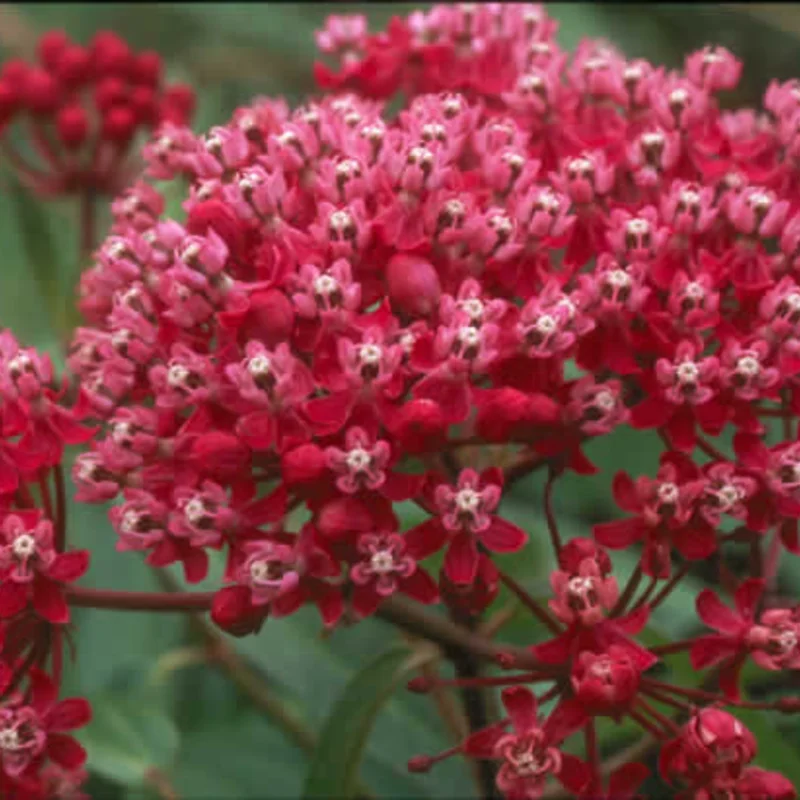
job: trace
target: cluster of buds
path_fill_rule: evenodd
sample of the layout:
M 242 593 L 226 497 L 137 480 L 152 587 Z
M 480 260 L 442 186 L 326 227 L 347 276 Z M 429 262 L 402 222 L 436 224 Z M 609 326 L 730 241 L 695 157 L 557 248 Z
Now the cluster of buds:
M 38 63 L 30 64 L 20 59 L 7 60 L 0 71 L 0 131 L 4 153 L 11 167 L 30 190 L 44 198 L 89 192 L 115 196 L 130 182 L 138 170 L 125 162 L 137 134 L 167 123 L 182 125 L 188 123 L 194 107 L 194 92 L 184 84 L 164 85 L 162 58 L 153 51 L 134 52 L 122 38 L 109 31 L 98 32 L 87 47 L 72 42 L 63 31 L 55 30 L 43 35 L 37 44 Z M 36 159 L 16 147 L 16 128 L 26 131 L 26 139 Z
M 512 800 L 538 799 L 551 777 L 577 798 L 633 797 L 649 772 L 636 758 L 607 775 L 601 765 L 597 718 L 629 719 L 660 748 L 660 777 L 684 797 L 791 799 L 796 791 L 783 776 L 754 767 L 756 740 L 735 717 L 736 708 L 799 711 L 800 702 L 744 699 L 742 666 L 779 673 L 800 666 L 800 611 L 773 593 L 779 555 L 800 553 L 800 443 L 798 439 L 800 330 L 800 92 L 794 82 L 769 86 L 762 113 L 721 111 L 716 95 L 736 85 L 742 65 L 724 48 L 704 48 L 677 73 L 626 58 L 607 43 L 584 41 L 571 56 L 555 42 L 556 25 L 537 4 L 463 4 L 414 13 L 372 36 L 361 17 L 331 17 L 317 43 L 340 67 L 317 66 L 317 79 L 331 93 L 291 111 L 283 101 L 261 99 L 200 137 L 168 118 L 144 149 L 147 173 L 113 202 L 114 226 L 82 278 L 79 303 L 87 324 L 76 331 L 67 365 L 81 381 L 73 412 L 55 412 L 50 394 L 28 390 L 45 369 L 34 360 L 0 374 L 28 404 L 3 406 L 16 442 L 6 452 L 21 477 L 8 492 L 20 492 L 31 470 L 57 465 L 57 447 L 33 444 L 48 421 L 61 441 L 89 436 L 76 419 L 102 430 L 73 466 L 79 501 L 106 503 L 120 549 L 140 551 L 154 568 L 180 562 L 187 584 L 206 579 L 211 556 L 222 551 L 225 575 L 209 606 L 216 625 L 235 636 L 257 633 L 266 621 L 312 603 L 329 629 L 378 613 L 397 621 L 414 608 L 415 631 L 441 632 L 447 623 L 420 607 L 441 602 L 456 623 L 485 613 L 504 584 L 551 635 L 520 649 L 485 640 L 476 654 L 493 655 L 506 671 L 501 677 L 416 680 L 412 688 L 501 686 L 506 716 L 437 756 L 417 756 L 408 766 L 421 772 L 454 753 L 495 763 L 497 789 Z M 564 472 L 595 476 L 591 442 L 624 426 L 656 432 L 664 446 L 656 476 L 613 476 L 613 497 L 625 515 L 565 542 L 554 512 L 553 493 Z M 548 604 L 533 598 L 495 562 L 494 554 L 525 553 L 530 534 L 505 518 L 503 498 L 512 484 L 539 469 L 547 471 L 542 515 L 557 561 Z M 64 567 L 63 536 L 49 546 L 47 521 L 18 511 L 4 522 L 13 560 L 15 535 L 42 551 L 31 591 L 7 588 L 19 571 L 2 578 L 0 598 L 13 593 L 15 612 L 60 625 L 53 598 L 78 572 Z M 647 622 L 698 562 L 715 559 L 731 604 L 709 589 L 696 598 L 698 619 L 709 629 L 676 644 L 647 645 Z M 147 179 L 187 181 L 184 219 L 164 217 L 164 198 Z M 673 654 L 688 653 L 702 683 L 688 687 L 655 677 Z M 621 586 L 609 550 L 635 553 L 637 566 Z M 425 520 L 404 531 L 400 503 L 421 508 Z M 751 574 L 735 582 L 726 563 L 738 549 Z M 383 106 L 401 89 L 408 104 L 392 119 Z M 30 763 L 50 752 L 48 731 Z M 427 559 L 439 554 L 442 571 L 431 575 Z M 582 737 L 585 759 L 567 752 Z M 45 731 L 54 712 L 36 711 Z M 17 429 L 27 412 L 33 432 Z

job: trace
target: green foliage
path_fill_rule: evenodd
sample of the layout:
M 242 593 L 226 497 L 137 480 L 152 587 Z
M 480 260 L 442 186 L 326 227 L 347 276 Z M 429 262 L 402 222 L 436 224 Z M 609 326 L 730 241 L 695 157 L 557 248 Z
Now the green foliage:
M 311 763 L 303 793 L 303 798 L 324 797 L 334 795 L 348 800 L 356 796 L 357 782 L 359 767 L 378 713 L 394 691 L 404 679 L 408 680 L 425 661 L 429 661 L 434 653 L 428 652 L 414 652 L 403 646 L 394 646 L 353 675 L 332 709 L 322 730 L 319 742 Z

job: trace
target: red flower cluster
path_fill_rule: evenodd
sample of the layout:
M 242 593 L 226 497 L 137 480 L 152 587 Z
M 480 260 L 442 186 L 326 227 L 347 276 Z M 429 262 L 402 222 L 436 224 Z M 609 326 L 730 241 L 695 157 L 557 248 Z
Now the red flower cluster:
M 89 141 L 64 139 L 64 104 L 75 88 L 96 81 L 97 148 L 117 165 L 137 124 L 160 125 L 143 153 L 153 180 L 187 179 L 184 220 L 164 218 L 164 196 L 140 180 L 113 202 L 114 227 L 82 279 L 80 305 L 88 324 L 76 332 L 68 364 L 80 380 L 77 405 L 65 411 L 48 361 L 0 336 L 3 441 L 0 445 L 0 616 L 9 618 L 3 655 L 9 677 L 0 704 L 0 752 L 8 796 L 30 800 L 67 794 L 79 782 L 82 754 L 60 734 L 87 720 L 86 707 L 55 702 L 54 690 L 34 668 L 48 656 L 44 638 L 69 618 L 65 599 L 88 596 L 65 586 L 86 570 L 86 555 L 64 551 L 63 510 L 50 504 L 46 478 L 58 472 L 63 444 L 89 440 L 93 433 L 75 420 L 100 422 L 104 433 L 74 464 L 79 500 L 116 503 L 109 513 L 121 550 L 140 550 L 155 568 L 179 562 L 189 584 L 206 578 L 210 551 L 225 551 L 225 577 L 210 609 L 217 625 L 238 636 L 258 631 L 265 620 L 314 603 L 327 626 L 381 612 L 402 593 L 425 605 L 441 601 L 458 620 L 484 612 L 504 583 L 553 635 L 522 650 L 492 650 L 511 675 L 448 682 L 466 688 L 502 684 L 506 716 L 439 756 L 414 758 L 409 767 L 423 771 L 454 752 L 499 763 L 496 786 L 510 800 L 535 800 L 552 776 L 576 797 L 634 797 L 649 771 L 635 759 L 605 776 L 600 768 L 596 718 L 630 719 L 660 744 L 660 775 L 687 798 L 752 797 L 785 800 L 796 793 L 782 776 L 753 767 L 756 740 L 723 706 L 798 711 L 799 703 L 742 700 L 741 669 L 748 660 L 771 672 L 800 666 L 800 611 L 774 601 L 772 590 L 781 549 L 800 552 L 800 443 L 798 436 L 800 341 L 800 88 L 793 82 L 769 86 L 763 111 L 721 112 L 716 94 L 735 86 L 742 65 L 724 49 L 704 48 L 675 73 L 624 57 L 606 43 L 584 41 L 571 56 L 557 47 L 556 25 L 538 5 L 487 4 L 436 7 L 393 20 L 386 32 L 370 36 L 361 17 L 332 17 L 317 41 L 338 69 L 317 65 L 317 80 L 332 93 L 292 111 L 281 101 L 260 99 L 202 137 L 185 128 L 186 95 L 158 92 L 158 61 L 102 34 L 87 52 L 54 35 L 42 40 L 42 70 L 7 65 L 0 83 L 0 109 L 27 104 L 42 153 L 57 167 L 44 119 L 50 114 L 67 152 Z M 584 448 L 623 425 L 657 432 L 665 446 L 656 477 L 615 475 L 612 493 L 627 517 L 595 526 L 592 536 L 562 541 L 551 498 L 560 474 L 598 472 Z M 641 637 L 650 617 L 696 563 L 739 546 L 752 575 L 732 587 L 734 610 L 709 589 L 697 596 L 698 617 L 716 632 L 649 648 Z M 492 558 L 525 550 L 528 534 L 504 518 L 502 498 L 510 483 L 545 467 L 544 518 L 558 562 L 547 607 L 530 597 Z M 705 681 L 699 688 L 675 685 L 652 675 L 658 662 L 685 650 Z M 639 565 L 621 588 L 608 549 L 637 552 Z M 403 531 L 400 503 L 415 503 L 426 521 Z M 102 184 L 107 173 L 94 164 L 68 174 Z M 382 104 L 401 89 L 408 104 L 391 119 Z M 566 741 L 583 735 L 586 759 L 565 752 Z M 444 565 L 434 578 L 424 562 L 438 552 Z M 67 191 L 72 185 L 46 179 L 39 191 Z M 733 432 L 734 454 L 712 440 Z M 39 482 L 41 513 L 26 484 Z M 467 460 L 477 447 L 483 470 Z
M 733 759 L 723 739 L 749 734 L 712 704 L 741 704 L 738 673 L 747 658 L 772 671 L 799 665 L 798 612 L 790 608 L 756 609 L 769 575 L 753 555 L 754 576 L 736 591 L 736 614 L 709 591 L 698 597 L 698 614 L 719 633 L 650 650 L 637 640 L 651 614 L 695 562 L 737 541 L 757 556 L 766 538 L 797 553 L 800 510 L 800 450 L 793 424 L 800 406 L 800 205 L 797 201 L 800 93 L 794 83 L 770 85 L 764 111 L 721 112 L 715 96 L 737 84 L 741 64 L 723 48 L 691 54 L 680 74 L 625 58 L 607 44 L 585 41 L 571 57 L 554 42 L 555 25 L 538 5 L 437 6 L 392 22 L 387 32 L 369 36 L 363 18 L 333 17 L 318 38 L 321 50 L 342 60 L 339 72 L 318 65 L 317 78 L 335 93 L 291 112 L 281 101 L 259 100 L 201 138 L 176 125 L 162 128 L 145 150 L 152 178 L 190 177 L 185 220 L 164 219 L 161 195 L 141 181 L 114 204 L 115 226 L 82 281 L 81 306 L 90 324 L 76 335 L 69 366 L 81 377 L 80 413 L 105 421 L 106 435 L 75 463 L 81 499 L 94 503 L 122 497 L 110 514 L 122 549 L 144 550 L 155 566 L 181 561 L 190 583 L 206 576 L 208 549 L 227 551 L 225 583 L 212 604 L 215 622 L 238 636 L 257 630 L 266 619 L 314 602 L 330 627 L 347 611 L 364 617 L 395 593 L 477 615 L 491 603 L 504 576 L 490 557 L 523 549 L 528 535 L 501 516 L 504 485 L 540 466 L 550 466 L 544 507 L 558 562 L 549 609 L 524 599 L 554 637 L 502 663 L 531 670 L 508 683 L 550 682 L 557 709 L 541 723 L 529 689 L 505 690 L 509 719 L 474 734 L 453 752 L 502 761 L 496 784 L 509 798 L 537 798 L 549 774 L 583 798 L 601 793 L 594 719 L 628 717 L 666 745 L 661 770 L 696 799 L 752 790 L 775 800 L 795 796 L 782 778 L 750 767 L 754 742 Z M 623 424 L 657 431 L 666 446 L 656 478 L 616 475 L 613 494 L 628 518 L 596 526 L 593 538 L 561 542 L 551 503 L 553 485 L 562 471 L 597 472 L 582 448 Z M 673 686 L 647 675 L 663 655 L 689 648 L 696 668 L 720 667 L 724 694 Z M 640 566 L 621 592 L 607 551 L 642 543 Z M 464 447 L 501 445 L 505 467 L 474 471 L 459 455 Z M 647 771 L 632 763 L 610 777 L 614 796 L 633 796 Z M 403 532 L 395 504 L 411 500 L 429 514 L 428 521 Z M 587 763 L 563 754 L 560 743 L 580 730 L 586 735 Z M 390 120 L 381 104 L 400 88 L 410 96 L 407 107 Z M 422 562 L 442 550 L 445 562 L 437 585 Z M 708 441 L 735 430 L 735 457 Z M 772 416 L 784 420 L 784 441 L 766 443 Z M 693 714 L 683 729 L 660 706 Z M 411 765 L 423 770 L 439 759 L 420 758 Z
M 0 132 L 5 133 L 3 149 L 12 167 L 27 186 L 37 194 L 50 197 L 90 190 L 110 195 L 118 194 L 136 174 L 123 164 L 136 134 L 167 121 L 182 125 L 189 121 L 194 107 L 194 92 L 184 84 L 164 85 L 161 57 L 153 51 L 133 52 L 127 43 L 114 33 L 107 31 L 97 33 L 89 46 L 83 47 L 71 41 L 63 31 L 54 30 L 42 36 L 38 44 L 38 64 L 29 64 L 19 59 L 7 60 L 0 71 Z M 8 134 L 9 125 L 24 120 L 28 128 L 28 139 L 39 163 L 31 163 L 26 155 L 16 150 Z
M 66 733 L 87 723 L 91 712 L 85 699 L 56 700 L 60 683 L 64 629 L 70 618 L 67 597 L 71 584 L 84 574 L 89 565 L 89 552 L 65 550 L 65 507 L 61 465 L 65 445 L 83 443 L 93 436 L 96 430 L 82 426 L 63 404 L 67 387 L 56 385 L 50 358 L 20 346 L 8 331 L 0 333 L 0 554 L 0 795 L 11 800 L 48 800 L 55 797 L 81 798 L 76 789 L 86 778 L 82 766 L 87 756 L 81 746 Z M 52 678 L 43 671 L 49 662 Z

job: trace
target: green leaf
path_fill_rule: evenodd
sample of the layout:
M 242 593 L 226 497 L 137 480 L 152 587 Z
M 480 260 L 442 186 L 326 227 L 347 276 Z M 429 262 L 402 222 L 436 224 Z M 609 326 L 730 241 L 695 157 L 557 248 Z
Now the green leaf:
M 313 756 L 303 794 L 305 798 L 332 796 L 346 799 L 354 797 L 359 770 L 368 738 L 377 717 L 401 681 L 434 655 L 435 651 L 429 650 L 415 652 L 404 646 L 398 645 L 388 650 L 352 677 L 334 706 L 323 728 L 317 748 Z
M 106 692 L 90 698 L 93 710 L 93 718 L 89 726 L 80 733 L 79 737 L 88 751 L 88 769 L 116 782 L 130 786 L 143 785 L 148 770 L 154 767 L 164 767 L 172 761 L 178 746 L 179 733 L 172 721 L 165 713 L 163 707 L 142 694 L 128 692 Z
M 233 719 L 221 724 L 210 719 L 204 726 L 185 734 L 178 755 L 170 776 L 179 796 L 193 800 L 219 800 L 226 798 L 241 800 L 262 800 L 295 797 L 299 797 L 307 762 L 305 755 L 255 711 L 245 710 Z
M 766 712 L 747 709 L 731 709 L 732 713 L 752 732 L 758 744 L 758 752 L 754 763 L 761 768 L 780 772 L 796 786 L 800 786 L 800 761 L 797 757 L 796 737 L 788 737 L 777 724 L 781 716 L 776 712 Z

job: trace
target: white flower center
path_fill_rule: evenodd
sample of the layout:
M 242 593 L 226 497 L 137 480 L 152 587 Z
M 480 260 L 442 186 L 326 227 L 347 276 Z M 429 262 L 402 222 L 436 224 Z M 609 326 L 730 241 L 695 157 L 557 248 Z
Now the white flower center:
M 792 293 L 787 295 L 785 299 L 786 304 L 794 311 L 800 310 L 800 293 Z
M 133 533 L 137 532 L 140 517 L 138 511 L 130 509 L 124 513 L 121 520 L 120 526 L 125 533 Z
M 693 300 L 701 300 L 705 295 L 705 291 L 702 285 L 697 282 L 691 282 L 685 286 L 684 292 L 686 296 Z
M 732 484 L 727 484 L 719 489 L 718 496 L 724 509 L 726 510 L 731 508 L 738 503 L 743 493 Z
M 379 365 L 382 355 L 382 349 L 378 345 L 372 344 L 364 344 L 359 347 L 358 354 L 361 363 L 367 365 Z
M 628 221 L 626 228 L 627 233 L 634 236 L 639 236 L 647 234 L 650 229 L 650 223 L 645 219 L 635 218 Z
M 631 278 L 626 271 L 619 269 L 608 272 L 606 278 L 607 282 L 613 287 L 620 288 L 628 287 L 631 283 Z
M 313 282 L 313 286 L 315 293 L 323 296 L 327 296 L 336 292 L 339 288 L 339 283 L 335 278 L 326 274 L 324 274 L 317 277 Z
M 772 200 L 770 196 L 765 193 L 760 191 L 756 191 L 751 194 L 748 199 L 750 206 L 759 211 L 765 211 L 771 206 Z
M 199 243 L 195 242 L 192 242 L 184 248 L 181 254 L 181 259 L 185 262 L 191 261 L 197 258 L 201 251 L 201 247 Z
M 352 216 L 348 211 L 342 210 L 337 210 L 330 215 L 329 222 L 331 228 L 338 232 L 340 232 L 353 225 L 353 220 Z
M 687 102 L 689 98 L 689 94 L 687 90 L 683 88 L 679 88 L 672 91 L 669 95 L 669 102 L 672 104 L 681 105 Z
M 669 482 L 663 482 L 658 488 L 657 494 L 660 501 L 666 503 L 675 503 L 679 497 L 679 490 L 676 484 Z
M 189 370 L 182 364 L 174 364 L 169 369 L 167 375 L 167 381 L 170 386 L 175 387 L 182 386 L 190 374 Z
M 194 497 L 184 505 L 184 513 L 188 521 L 192 524 L 197 524 L 203 520 L 206 516 L 206 509 L 203 500 L 199 497 Z
M 464 312 L 469 316 L 472 321 L 480 321 L 482 318 L 484 310 L 484 306 L 481 300 L 477 298 L 470 298 L 461 302 L 460 305 Z
M 255 581 L 263 581 L 269 579 L 270 568 L 268 562 L 263 560 L 255 561 L 250 565 L 250 576 Z
M 477 329 L 471 326 L 462 326 L 458 332 L 458 340 L 464 345 L 468 347 L 476 347 L 480 342 L 480 334 Z
M 679 383 L 686 384 L 695 383 L 699 376 L 699 368 L 693 361 L 685 361 L 678 365 L 676 369 L 676 376 Z
M 380 574 L 384 574 L 392 572 L 395 567 L 394 557 L 390 551 L 385 550 L 383 551 L 379 551 L 373 554 L 370 560 L 370 565 L 373 572 Z
M 17 730 L 12 728 L 8 728 L 0 730 L 0 749 L 5 750 L 11 750 L 11 751 L 19 749 L 20 745 L 19 736 Z
M 472 512 L 476 510 L 480 504 L 481 500 L 480 495 L 472 489 L 466 488 L 459 491 L 455 497 L 455 504 L 459 511 L 466 512 Z
M 358 472 L 363 471 L 369 467 L 372 459 L 368 451 L 358 447 L 348 451 L 346 458 L 346 465 L 352 470 Z
M 248 372 L 255 377 L 262 377 L 270 373 L 271 367 L 271 362 L 269 357 L 264 354 L 259 354 L 249 359 L 247 363 Z
M 738 359 L 736 366 L 736 371 L 741 374 L 747 377 L 754 377 L 758 375 L 760 371 L 760 364 L 757 358 L 748 354 Z
M 641 135 L 641 143 L 648 149 L 663 145 L 665 140 L 663 134 L 659 132 L 648 132 Z
M 36 542 L 33 536 L 27 533 L 24 533 L 16 537 L 12 545 L 12 551 L 18 558 L 25 559 L 30 557 L 36 552 Z
M 556 330 L 557 324 L 554 318 L 550 315 L 544 314 L 539 317 L 535 324 L 535 327 L 537 331 L 543 334 L 550 334 Z
M 616 405 L 616 400 L 613 394 L 606 390 L 598 392 L 595 398 L 595 405 L 604 411 L 612 411 Z

